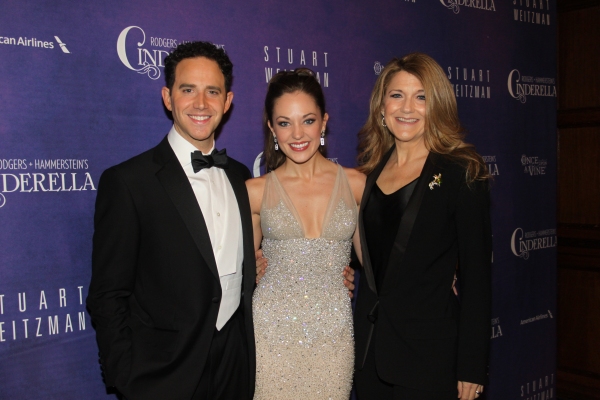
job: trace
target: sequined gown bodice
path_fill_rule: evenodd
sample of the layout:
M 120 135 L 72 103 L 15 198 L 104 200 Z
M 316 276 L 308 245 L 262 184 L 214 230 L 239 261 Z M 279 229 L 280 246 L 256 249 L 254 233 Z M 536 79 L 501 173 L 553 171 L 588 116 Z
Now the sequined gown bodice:
M 338 165 L 338 172 L 323 223 L 321 236 L 317 238 L 306 238 L 300 218 L 293 204 L 273 172 L 267 175 L 261 210 L 261 225 L 263 234 L 262 249 L 268 261 L 267 272 L 254 292 L 253 301 L 253 312 L 255 331 L 257 367 L 255 399 L 348 399 L 351 390 L 354 360 L 354 347 L 351 305 L 347 290 L 343 284 L 342 270 L 350 261 L 351 239 L 356 227 L 357 207 L 343 169 Z

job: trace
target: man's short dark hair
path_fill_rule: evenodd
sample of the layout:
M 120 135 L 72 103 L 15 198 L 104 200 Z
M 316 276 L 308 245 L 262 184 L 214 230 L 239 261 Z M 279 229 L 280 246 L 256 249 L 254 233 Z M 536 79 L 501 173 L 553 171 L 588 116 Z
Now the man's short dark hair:
M 225 87 L 227 92 L 231 91 L 231 87 L 233 76 L 233 65 L 224 49 L 220 48 L 209 42 L 197 41 L 180 44 L 174 48 L 164 61 L 165 67 L 164 71 L 165 75 L 166 87 L 171 91 L 175 81 L 175 72 L 177 64 L 184 59 L 202 57 L 215 61 L 218 65 L 225 78 Z

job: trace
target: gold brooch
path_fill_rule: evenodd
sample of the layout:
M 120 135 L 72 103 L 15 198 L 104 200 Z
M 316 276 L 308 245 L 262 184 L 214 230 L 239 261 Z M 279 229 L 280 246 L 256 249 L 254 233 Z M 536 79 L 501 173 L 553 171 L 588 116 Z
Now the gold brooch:
M 434 178 L 429 184 L 430 191 L 431 190 L 433 190 L 435 186 L 441 186 L 442 180 L 442 175 L 441 173 L 437 175 L 434 175 L 433 178 Z

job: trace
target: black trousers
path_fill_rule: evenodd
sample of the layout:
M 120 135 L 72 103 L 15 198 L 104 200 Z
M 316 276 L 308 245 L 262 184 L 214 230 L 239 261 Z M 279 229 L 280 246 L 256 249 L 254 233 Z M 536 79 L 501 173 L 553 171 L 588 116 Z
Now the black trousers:
M 377 373 L 375 351 L 375 338 L 377 328 L 375 328 L 363 369 L 355 371 L 354 382 L 358 400 L 438 400 L 456 400 L 458 395 L 458 390 L 449 391 L 433 391 L 421 389 L 415 389 L 391 384 L 382 380 Z
M 209 356 L 196 391 L 192 400 L 250 400 L 249 395 L 249 367 L 247 341 L 245 332 L 243 315 L 240 307 L 220 331 L 215 329 L 214 334 L 209 352 Z

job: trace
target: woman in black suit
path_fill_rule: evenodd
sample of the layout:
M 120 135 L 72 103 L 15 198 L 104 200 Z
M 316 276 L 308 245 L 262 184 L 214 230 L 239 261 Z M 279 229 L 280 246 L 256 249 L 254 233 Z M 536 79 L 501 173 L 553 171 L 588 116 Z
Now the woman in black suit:
M 464 143 L 453 90 L 441 67 L 430 57 L 421 53 L 412 53 L 400 59 L 394 59 L 387 64 L 377 81 L 371 97 L 369 119 L 360 133 L 360 170 L 369 174 L 361 204 L 359 220 L 364 271 L 358 293 L 355 316 L 356 361 L 355 383 L 360 400 L 375 399 L 437 400 L 478 398 L 486 381 L 490 331 L 491 285 L 491 229 L 490 225 L 488 175 L 484 162 L 471 145 Z M 455 276 L 460 284 L 459 297 L 453 291 Z

